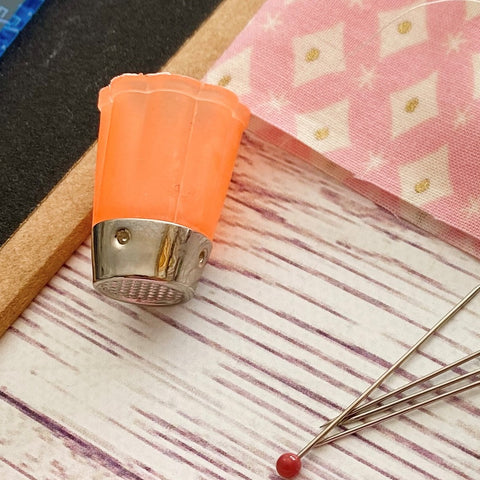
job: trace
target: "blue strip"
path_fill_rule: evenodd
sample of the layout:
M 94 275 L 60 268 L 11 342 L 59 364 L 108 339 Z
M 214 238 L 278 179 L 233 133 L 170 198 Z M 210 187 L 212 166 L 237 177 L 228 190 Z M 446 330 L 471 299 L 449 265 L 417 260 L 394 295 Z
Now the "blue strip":
M 23 1 L 17 0 L 18 7 L 15 12 L 11 14 L 12 9 L 11 7 L 12 1 L 8 2 L 0 0 L 0 57 L 4 53 L 7 48 L 13 41 L 21 30 L 28 22 L 43 3 L 46 0 L 25 0 Z

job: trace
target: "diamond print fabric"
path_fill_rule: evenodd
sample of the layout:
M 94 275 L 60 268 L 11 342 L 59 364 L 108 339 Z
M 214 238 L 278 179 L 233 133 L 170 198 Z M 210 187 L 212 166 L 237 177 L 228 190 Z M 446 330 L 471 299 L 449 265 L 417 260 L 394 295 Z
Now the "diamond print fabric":
M 233 89 L 251 109 L 254 116 L 250 129 L 261 138 L 284 148 L 327 171 L 396 214 L 417 224 L 476 256 L 480 256 L 480 3 L 459 1 L 425 3 L 399 0 L 267 0 L 263 7 L 208 74 L 205 80 Z

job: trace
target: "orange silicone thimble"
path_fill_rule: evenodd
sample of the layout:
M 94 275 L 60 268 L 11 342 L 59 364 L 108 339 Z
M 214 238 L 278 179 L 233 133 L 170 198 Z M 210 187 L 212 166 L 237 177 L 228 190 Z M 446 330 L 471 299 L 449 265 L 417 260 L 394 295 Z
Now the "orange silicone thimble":
M 248 124 L 249 112 L 231 91 L 183 76 L 162 73 L 147 75 L 126 74 L 115 78 L 99 94 L 100 121 L 93 212 L 92 253 L 94 286 L 104 294 L 123 301 L 147 304 L 172 304 L 187 300 L 193 296 L 194 290 L 211 250 L 211 241 L 226 195 L 242 134 Z

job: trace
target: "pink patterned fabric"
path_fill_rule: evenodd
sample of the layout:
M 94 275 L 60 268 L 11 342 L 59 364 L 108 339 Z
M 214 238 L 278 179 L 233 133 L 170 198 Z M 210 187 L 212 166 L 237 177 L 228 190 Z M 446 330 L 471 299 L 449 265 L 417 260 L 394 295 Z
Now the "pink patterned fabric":
M 480 257 L 480 3 L 471 1 L 440 1 L 423 3 L 401 0 L 268 0 L 258 13 L 208 74 L 206 80 L 233 89 L 251 109 L 255 117 L 250 127 L 257 135 L 302 157 L 330 173 L 396 214 L 413 222 L 471 253 Z

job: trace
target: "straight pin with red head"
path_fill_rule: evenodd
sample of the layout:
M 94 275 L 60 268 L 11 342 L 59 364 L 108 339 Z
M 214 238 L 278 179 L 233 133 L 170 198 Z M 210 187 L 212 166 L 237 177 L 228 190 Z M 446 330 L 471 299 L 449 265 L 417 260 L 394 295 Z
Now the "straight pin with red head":
M 287 479 L 292 478 L 297 475 L 300 471 L 302 466 L 301 459 L 299 456 L 293 453 L 283 453 L 278 459 L 276 465 L 276 469 L 278 474 L 282 477 Z
M 451 395 L 457 394 L 480 385 L 480 380 L 440 394 L 434 397 L 406 407 L 331 436 L 326 437 L 335 427 L 346 424 L 351 420 L 363 420 L 372 415 L 391 408 L 393 404 L 397 405 L 402 403 L 406 403 L 427 393 L 444 388 L 448 386 L 479 374 L 478 370 L 443 383 L 433 388 L 432 387 L 396 401 L 379 407 L 378 406 L 383 400 L 417 385 L 422 381 L 427 381 L 443 373 L 449 368 L 453 368 L 478 356 L 480 351 L 469 355 L 451 364 L 406 385 L 389 394 L 365 404 L 361 407 L 358 406 L 395 371 L 428 339 L 451 319 L 480 292 L 480 285 L 478 285 L 427 332 L 403 355 L 337 417 L 325 424 L 319 434 L 312 439 L 298 454 L 292 453 L 283 453 L 276 462 L 276 471 L 282 478 L 289 479 L 294 477 L 300 472 L 302 465 L 301 459 L 313 448 L 327 444 L 393 417 L 410 411 Z

